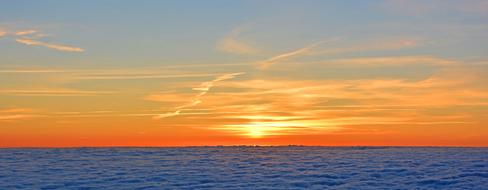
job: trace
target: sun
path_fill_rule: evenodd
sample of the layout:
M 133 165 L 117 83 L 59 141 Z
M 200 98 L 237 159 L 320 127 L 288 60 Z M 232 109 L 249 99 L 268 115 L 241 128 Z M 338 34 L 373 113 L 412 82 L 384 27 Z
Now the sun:
M 252 121 L 252 122 L 240 124 L 229 125 L 225 125 L 224 130 L 231 131 L 239 135 L 244 136 L 251 138 L 263 138 L 267 136 L 272 136 L 281 135 L 294 129 L 293 125 L 297 125 L 282 121 Z
M 247 131 L 247 136 L 251 138 L 261 138 L 266 135 L 266 133 L 262 126 L 261 127 L 259 126 L 249 126 L 244 129 Z

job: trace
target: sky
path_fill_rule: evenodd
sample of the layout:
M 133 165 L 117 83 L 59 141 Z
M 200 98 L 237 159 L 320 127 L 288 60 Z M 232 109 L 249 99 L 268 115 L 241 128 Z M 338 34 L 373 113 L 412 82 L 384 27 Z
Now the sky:
M 274 145 L 369 146 L 488 146 L 488 23 L 488 0 L 370 0 L 362 1 L 276 0 L 262 1 L 244 0 L 176 1 L 139 1 L 117 0 L 93 1 L 25 0 L 4 1 L 0 5 L 0 147 L 152 146 Z

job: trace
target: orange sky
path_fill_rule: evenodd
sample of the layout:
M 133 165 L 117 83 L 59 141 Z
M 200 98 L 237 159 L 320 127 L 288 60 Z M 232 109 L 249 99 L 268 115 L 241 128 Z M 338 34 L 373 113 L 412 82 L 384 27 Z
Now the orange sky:
M 13 1 L 0 8 L 0 147 L 150 146 L 265 145 L 383 146 L 488 146 L 488 64 L 486 54 L 488 47 L 488 15 L 483 1 L 433 2 L 391 0 L 354 3 L 336 2 L 286 2 L 234 1 L 224 8 L 211 1 L 192 6 L 177 2 L 150 2 L 150 6 L 131 2 L 109 2 L 92 11 L 93 3 L 82 2 L 73 7 L 70 3 L 25 4 Z

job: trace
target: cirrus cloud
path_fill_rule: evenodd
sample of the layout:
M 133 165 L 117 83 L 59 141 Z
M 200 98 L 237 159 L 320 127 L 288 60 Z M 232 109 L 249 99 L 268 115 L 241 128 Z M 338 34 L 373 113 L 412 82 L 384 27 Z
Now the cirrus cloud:
M 82 52 L 86 51 L 82 48 L 73 46 L 51 43 L 47 42 L 39 40 L 37 40 L 45 37 L 50 35 L 45 33 L 38 31 L 40 30 L 32 29 L 17 30 L 13 31 L 5 30 L 0 29 L 0 37 L 7 36 L 11 36 L 15 38 L 15 42 L 26 45 L 31 46 L 40 46 L 59 51 L 70 52 Z
M 18 38 L 20 39 L 16 39 L 16 42 L 27 45 L 36 46 L 41 46 L 56 50 L 60 51 L 75 52 L 83 52 L 84 50 L 84 49 L 77 47 L 69 46 L 65 45 L 53 44 L 35 40 L 27 38 Z
M 256 53 L 258 52 L 257 48 L 256 48 L 252 46 L 248 43 L 239 38 L 240 34 L 242 33 L 243 27 L 241 26 L 242 27 L 237 27 L 232 30 L 227 36 L 222 39 L 221 39 L 217 45 L 217 49 L 228 53 L 241 54 L 251 54 Z

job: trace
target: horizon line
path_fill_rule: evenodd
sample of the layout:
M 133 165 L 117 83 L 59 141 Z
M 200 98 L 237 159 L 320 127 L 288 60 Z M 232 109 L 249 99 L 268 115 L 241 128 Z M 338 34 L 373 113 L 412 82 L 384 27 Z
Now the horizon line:
M 266 148 L 289 147 L 307 147 L 330 148 L 488 148 L 488 146 L 472 146 L 436 145 L 297 145 L 292 144 L 288 145 L 204 145 L 182 146 L 24 146 L 14 147 L 16 146 L 8 147 L 4 147 L 0 146 L 0 149 L 85 149 L 106 149 L 113 148 L 117 149 L 134 148 L 187 148 L 230 148 L 235 147 L 258 148 Z

